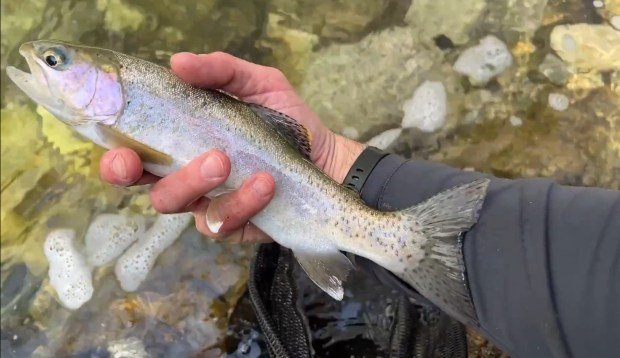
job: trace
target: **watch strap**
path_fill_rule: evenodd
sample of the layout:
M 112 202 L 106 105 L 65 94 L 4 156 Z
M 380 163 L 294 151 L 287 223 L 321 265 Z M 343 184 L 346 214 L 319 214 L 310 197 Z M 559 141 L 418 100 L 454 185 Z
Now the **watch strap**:
M 368 146 L 361 153 L 352 166 L 345 178 L 343 185 L 359 194 L 370 174 L 375 167 L 383 158 L 389 154 L 376 147 Z

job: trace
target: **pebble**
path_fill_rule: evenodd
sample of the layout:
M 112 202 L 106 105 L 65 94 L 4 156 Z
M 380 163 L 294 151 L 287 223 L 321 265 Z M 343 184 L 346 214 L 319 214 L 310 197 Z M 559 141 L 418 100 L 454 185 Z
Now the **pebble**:
M 617 30 L 620 30 L 620 15 L 615 15 L 617 16 L 613 16 L 610 21 L 611 25 Z
M 396 129 L 391 129 L 381 133 L 371 139 L 367 143 L 368 145 L 384 150 L 394 143 L 399 136 L 400 136 L 402 132 L 402 128 L 394 128 Z
M 523 124 L 523 120 L 520 118 L 516 116 L 511 116 L 509 119 L 510 124 L 513 126 L 518 127 L 522 125 Z
M 550 93 L 548 97 L 548 102 L 550 107 L 557 111 L 564 111 L 568 108 L 569 104 L 569 99 L 565 95 L 557 93 Z

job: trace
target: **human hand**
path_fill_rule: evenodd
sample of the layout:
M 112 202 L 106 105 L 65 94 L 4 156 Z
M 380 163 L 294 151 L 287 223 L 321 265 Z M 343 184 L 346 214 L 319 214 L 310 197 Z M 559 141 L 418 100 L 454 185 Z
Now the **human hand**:
M 210 200 L 203 196 L 225 182 L 230 172 L 230 162 L 224 153 L 214 150 L 200 156 L 178 171 L 163 178 L 157 177 L 143 170 L 142 164 L 137 154 L 128 148 L 116 148 L 105 153 L 100 162 L 100 171 L 102 179 L 112 184 L 126 186 L 132 185 L 153 184 L 150 191 L 152 205 L 160 213 L 170 213 L 190 211 L 195 215 L 197 229 L 207 236 L 226 239 L 235 242 L 266 242 L 272 239 L 247 221 L 268 204 L 274 194 L 275 186 L 273 178 L 267 173 L 256 173 L 249 178 L 235 191 Z M 298 96 L 284 75 L 277 69 L 254 64 L 224 53 L 219 52 L 203 55 L 180 53 L 171 58 L 171 70 L 183 80 L 195 86 L 223 90 L 245 101 L 262 105 L 289 115 L 307 128 L 312 135 L 311 160 L 322 170 L 336 181 L 342 182 L 352 164 L 364 148 L 362 144 L 347 139 L 332 132 L 323 125 L 318 117 Z

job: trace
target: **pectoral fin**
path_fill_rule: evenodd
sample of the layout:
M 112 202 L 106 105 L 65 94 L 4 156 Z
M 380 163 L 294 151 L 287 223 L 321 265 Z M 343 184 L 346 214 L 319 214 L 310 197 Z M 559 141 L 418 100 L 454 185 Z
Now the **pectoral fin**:
M 339 251 L 335 250 L 326 252 L 294 252 L 295 257 L 310 279 L 324 291 L 336 300 L 342 300 L 344 292 L 343 283 L 346 279 L 349 271 L 355 267 L 346 256 Z
M 104 140 L 109 147 L 127 147 L 135 151 L 144 162 L 161 165 L 169 165 L 173 162 L 170 156 L 144 144 L 109 126 L 101 124 L 97 124 L 97 131 L 102 140 Z

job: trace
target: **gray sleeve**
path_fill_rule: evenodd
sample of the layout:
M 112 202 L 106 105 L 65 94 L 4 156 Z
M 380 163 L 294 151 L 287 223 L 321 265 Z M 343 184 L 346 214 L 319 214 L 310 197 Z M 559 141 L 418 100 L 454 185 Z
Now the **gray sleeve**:
M 620 192 L 594 188 L 560 186 L 548 180 L 538 179 L 509 180 L 491 177 L 491 184 L 478 222 L 464 237 L 464 253 L 468 280 L 472 296 L 483 334 L 508 353 L 517 357 L 578 356 L 606 357 L 616 354 L 620 338 Z M 361 192 L 363 199 L 370 205 L 384 210 L 405 208 L 416 204 L 446 189 L 487 175 L 459 170 L 440 164 L 423 161 L 408 161 L 396 155 L 389 155 L 379 162 L 368 178 Z

